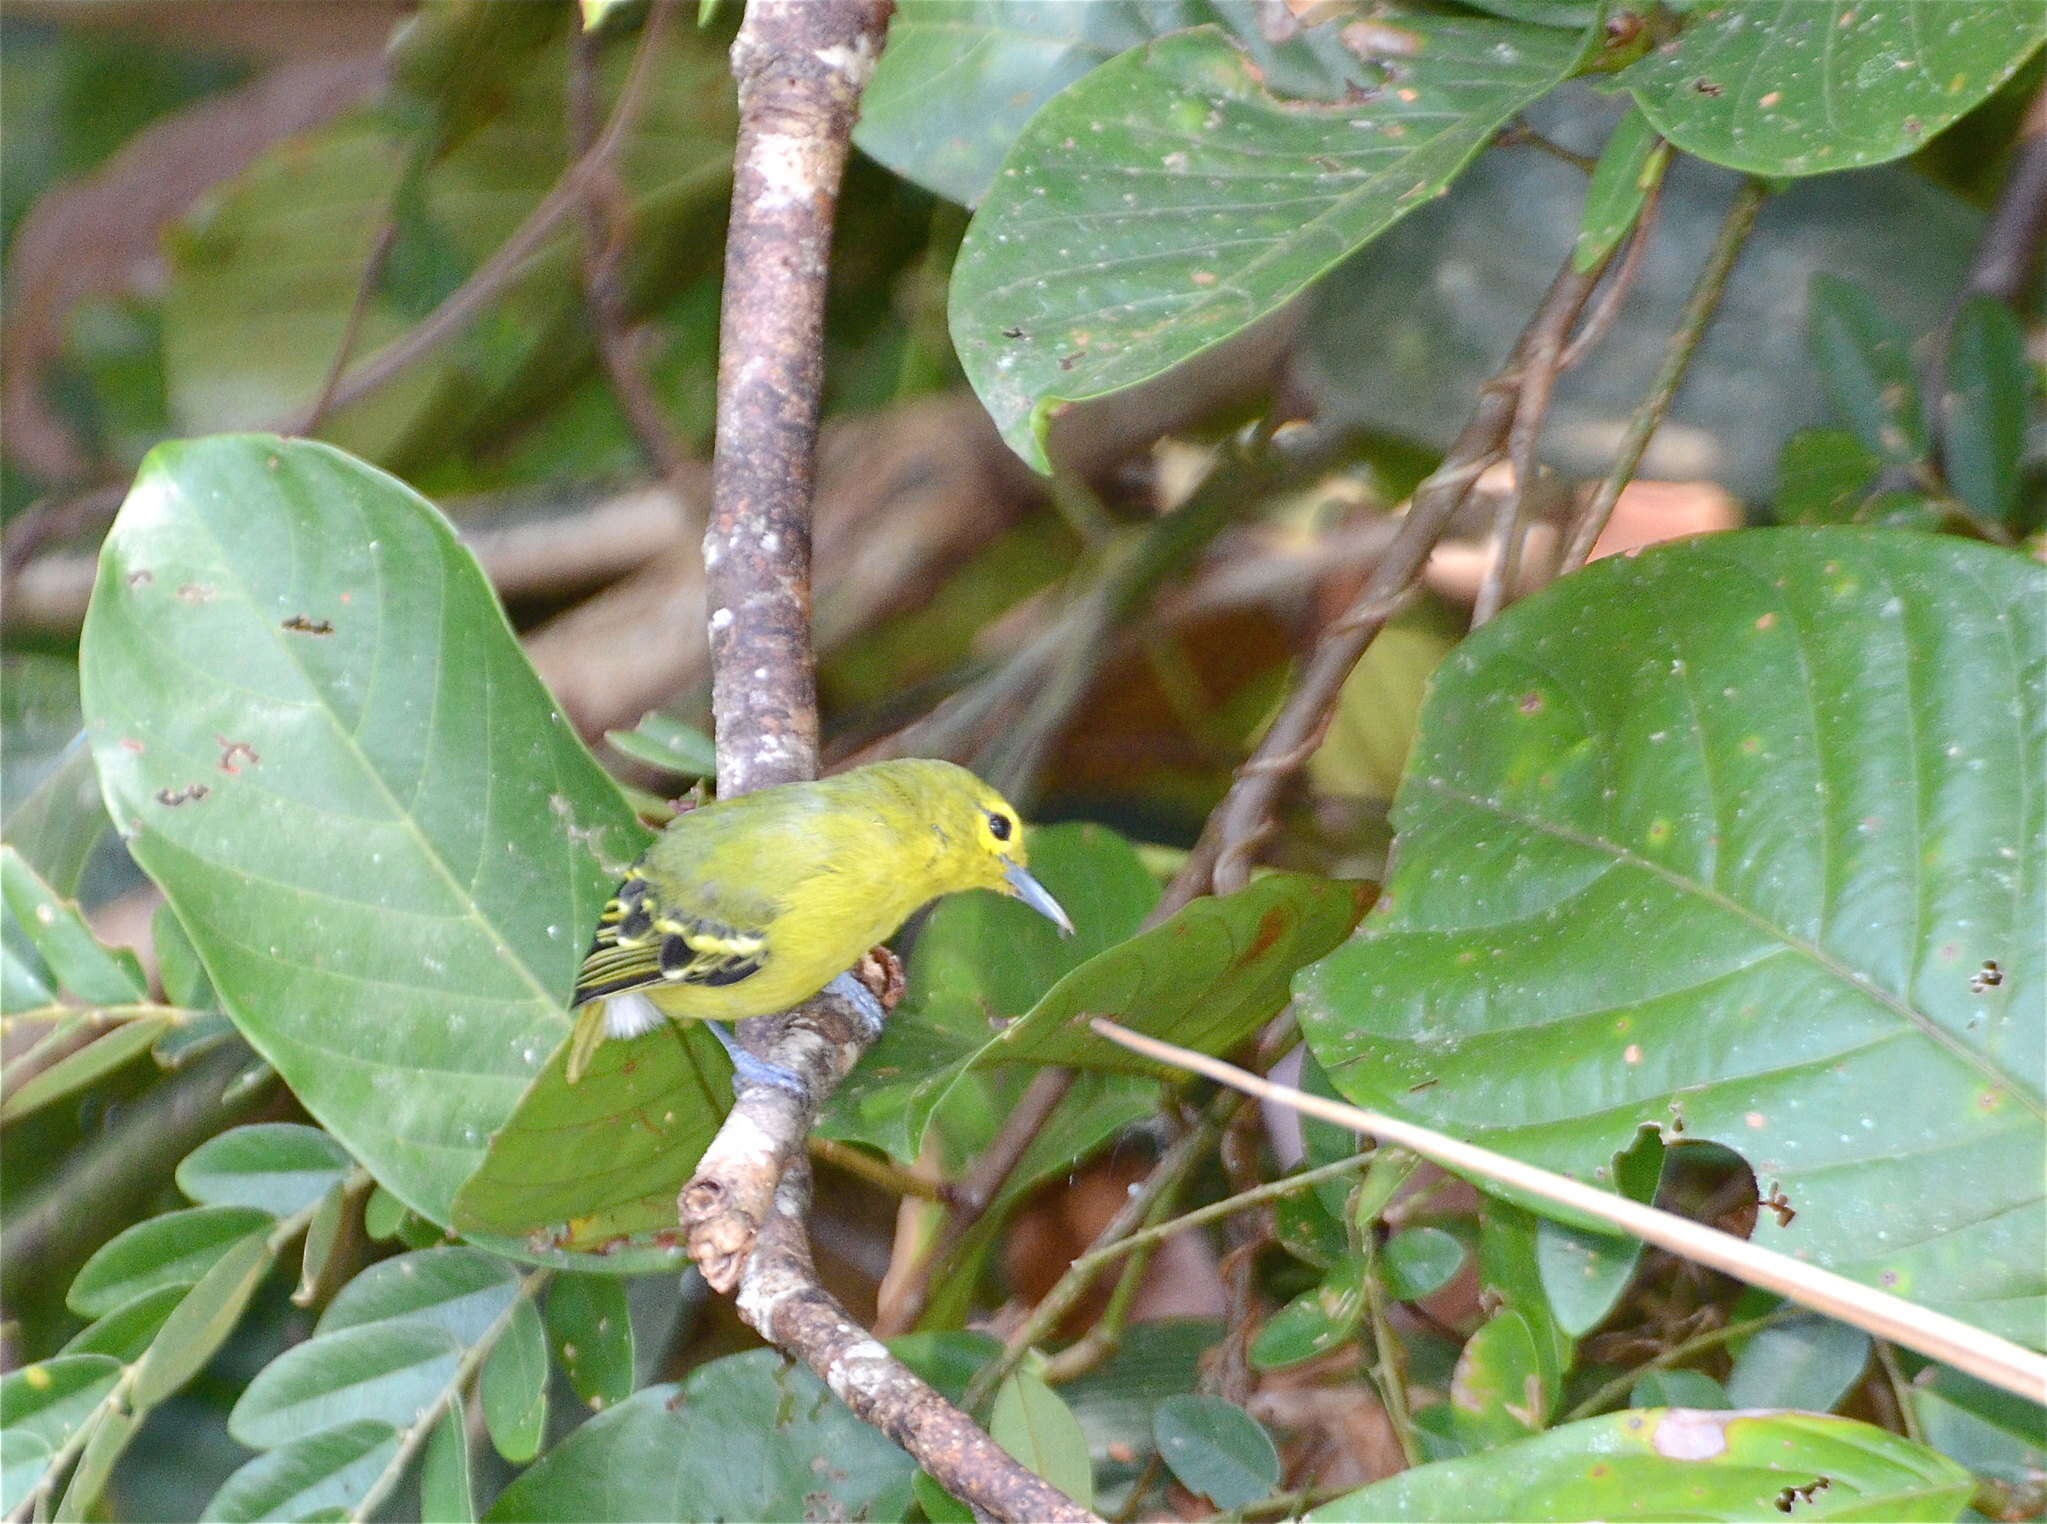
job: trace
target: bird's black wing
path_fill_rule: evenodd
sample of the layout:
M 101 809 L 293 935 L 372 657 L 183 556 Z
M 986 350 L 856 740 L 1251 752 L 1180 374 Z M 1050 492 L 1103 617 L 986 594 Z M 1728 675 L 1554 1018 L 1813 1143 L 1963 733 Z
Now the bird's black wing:
M 602 913 L 594 941 L 579 971 L 572 1002 L 573 1006 L 627 991 L 677 983 L 715 987 L 734 985 L 759 972 L 769 958 L 765 929 L 735 926 L 704 916 L 656 909 L 650 884 L 638 877 L 627 880 Z

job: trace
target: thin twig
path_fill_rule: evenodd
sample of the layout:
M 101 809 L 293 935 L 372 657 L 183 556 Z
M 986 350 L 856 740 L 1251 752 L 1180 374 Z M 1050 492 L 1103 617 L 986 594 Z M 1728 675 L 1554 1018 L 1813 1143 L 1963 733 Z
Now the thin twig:
M 1220 1132 L 1220 1114 L 1214 1111 L 1172 1144 L 1097 1235 L 1088 1252 L 1077 1258 L 1004 1343 L 1003 1349 L 977 1372 L 965 1395 L 965 1405 L 971 1409 L 990 1396 L 1033 1346 L 1045 1340 L 1085 1293 L 1109 1257 L 1101 1251 L 1135 1237 L 1155 1202 L 1177 1185 L 1215 1142 Z
M 1429 553 L 1448 528 L 1478 477 L 1500 457 L 1514 412 L 1514 387 L 1493 383 L 1482 389 L 1471 417 L 1449 449 L 1440 468 L 1417 488 L 1403 522 L 1350 609 L 1323 632 L 1280 712 L 1206 824 L 1199 842 L 1161 904 L 1169 912 L 1207 891 L 1229 892 L 1247 883 L 1254 853 L 1272 828 L 1275 803 L 1288 780 L 1304 765 L 1325 731 L 1338 693 L 1354 666 L 1418 580 Z M 1567 259 L 1507 362 L 1503 375 L 1512 376 L 1526 361 L 1532 334 L 1552 322 L 1559 309 L 1575 314 L 1586 302 L 1600 271 L 1577 273 Z
M 1632 479 L 1651 440 L 1667 414 L 1698 345 L 1716 313 L 1734 267 L 1769 191 L 1762 181 L 1751 176 L 1738 191 L 1666 349 L 1661 367 L 1624 431 L 1613 465 L 1573 522 L 1559 562 L 1559 576 L 1583 566 L 1604 529 L 1623 490 Z
M 1677 1367 L 1695 1356 L 1783 1321 L 1799 1313 L 1795 1307 L 1783 1306 L 1756 1317 L 1711 1328 L 1660 1351 L 1651 1358 L 1612 1377 L 1583 1399 L 1557 1422 L 1563 1424 L 1594 1416 L 1628 1397 L 1636 1383 L 1648 1372 Z
M 1600 293 L 1597 301 L 1558 361 L 1559 372 L 1572 369 L 1607 337 L 1637 279 L 1659 217 L 1665 179 L 1660 175 L 1648 189 L 1618 266 Z
M 1586 1215 L 1658 1247 L 1943 1362 L 2034 1402 L 2047 1401 L 2047 1357 L 1956 1319 L 1674 1213 L 1652 1207 L 1411 1122 L 1281 1086 L 1222 1061 L 1130 1031 L 1102 1018 L 1089 1022 L 1094 1031 L 1136 1052 L 1209 1078 L 1264 1100 L 1289 1105 L 1306 1115 L 1400 1144 L 1444 1167 L 1493 1182 Z
M 353 354 L 358 335 L 396 243 L 399 227 L 398 204 L 403 188 L 403 180 L 394 191 L 363 264 L 352 303 L 321 389 L 306 412 L 299 433 L 314 435 L 332 409 L 337 388 Z
M 425 319 L 335 383 L 320 401 L 329 409 L 344 408 L 391 381 L 461 330 L 523 274 L 526 263 L 544 244 L 564 218 L 581 206 L 586 187 L 620 148 L 638 112 L 652 73 L 653 53 L 644 40 L 606 127 L 591 149 L 570 166 L 516 230 L 457 289 L 449 294 Z M 306 434 L 313 411 L 299 408 L 266 426 L 271 431 L 287 434 Z
M 628 425 L 643 453 L 663 481 L 673 481 L 689 463 L 689 454 L 671 428 L 651 382 L 639 363 L 621 278 L 629 231 L 630 200 L 613 156 L 603 160 L 587 181 L 583 203 L 584 239 L 582 277 L 597 352 Z M 599 33 L 580 32 L 572 48 L 568 92 L 569 115 L 578 154 L 586 157 L 596 145 L 599 131 L 597 60 L 602 47 Z M 674 0 L 653 0 L 639 45 L 648 55 L 656 52 Z

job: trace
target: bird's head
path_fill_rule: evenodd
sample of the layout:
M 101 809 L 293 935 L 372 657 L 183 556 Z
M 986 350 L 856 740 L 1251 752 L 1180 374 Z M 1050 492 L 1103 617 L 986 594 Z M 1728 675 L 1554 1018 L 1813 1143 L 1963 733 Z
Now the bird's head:
M 1019 900 L 1052 921 L 1064 936 L 1073 934 L 1073 923 L 1058 902 L 1028 870 L 1024 827 L 1019 813 L 997 791 L 964 768 L 942 761 L 919 760 L 878 764 L 903 770 L 897 784 L 915 800 L 939 839 L 949 879 L 957 889 L 987 888 Z

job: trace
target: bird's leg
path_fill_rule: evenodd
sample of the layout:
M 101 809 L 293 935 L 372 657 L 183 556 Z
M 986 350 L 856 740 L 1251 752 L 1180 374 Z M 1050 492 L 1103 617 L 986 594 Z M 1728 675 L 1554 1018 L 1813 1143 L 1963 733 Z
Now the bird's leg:
M 902 962 L 885 946 L 875 946 L 853 968 L 827 985 L 827 991 L 844 999 L 860 1014 L 871 1038 L 880 1035 L 886 1015 L 900 1002 L 906 986 Z
M 706 1025 L 728 1053 L 733 1063 L 735 1093 L 741 1084 L 758 1084 L 782 1090 L 803 1099 L 809 1099 L 809 1089 L 802 1077 L 788 1068 L 760 1059 L 742 1047 L 722 1022 L 706 1021 Z
M 825 992 L 836 996 L 848 1003 L 858 1013 L 870 1036 L 877 1036 L 882 1029 L 885 1013 L 879 1000 L 851 971 L 835 977 L 826 987 Z

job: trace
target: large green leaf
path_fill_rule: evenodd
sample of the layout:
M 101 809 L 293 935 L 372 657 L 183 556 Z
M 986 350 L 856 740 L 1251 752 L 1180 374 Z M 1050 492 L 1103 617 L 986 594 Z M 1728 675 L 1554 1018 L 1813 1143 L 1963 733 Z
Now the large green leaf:
M 580 1426 L 501 1493 L 486 1515 L 491 1521 L 642 1521 L 657 1524 L 676 1519 L 898 1518 L 907 1510 L 914 1463 L 894 1443 L 853 1416 L 813 1375 L 764 1349 L 722 1359 L 700 1368 L 682 1383 L 649 1387 Z
M 1508 118 L 1563 78 L 1583 50 L 1577 36 L 1548 29 L 1392 6 L 1378 8 L 1375 35 L 1399 47 L 1356 60 L 1353 95 L 1335 104 L 1279 95 L 1257 63 L 1216 27 L 1180 32 L 1120 55 L 1084 76 L 1037 112 L 1013 148 L 970 229 L 953 271 L 951 329 L 964 369 L 1014 450 L 1045 470 L 1044 433 L 1063 404 L 1126 389 L 1227 338 L 1268 314 L 1379 232 L 1441 191 Z
M 613 786 L 564 724 L 518 648 L 482 575 L 433 507 L 391 478 L 321 444 L 237 435 L 170 445 L 152 451 L 108 539 L 81 646 L 85 703 L 107 800 L 137 859 L 167 893 L 236 1024 L 326 1128 L 408 1206 L 445 1225 L 454 1195 L 535 1070 L 568 1029 L 564 1003 L 589 925 L 645 836 Z
M 1803 175 L 1880 163 L 1912 152 L 1994 91 L 2047 36 L 2047 13 L 2033 0 L 1807 0 L 1767 5 L 1723 0 L 1686 9 L 1674 38 L 1652 49 L 1620 75 L 1657 129 L 1687 151 L 1714 162 L 1769 175 Z
M 463 1350 L 445 1330 L 424 1323 L 389 1321 L 325 1333 L 289 1348 L 248 1382 L 229 1417 L 229 1430 L 237 1440 L 253 1448 L 277 1447 L 296 1437 L 364 1419 L 378 1419 L 400 1430 L 408 1427 L 439 1398 L 454 1376 Z
M 1862 1422 L 1805 1414 L 1753 1414 L 1653 1408 L 1580 1421 L 1479 1455 L 1418 1466 L 1328 1504 L 1307 1516 L 1321 1524 L 1390 1520 L 1557 1521 L 1640 1518 L 1743 1521 L 1772 1518 L 1950 1520 L 1958 1516 L 1973 1486 L 1966 1471 L 1935 1452 Z
M 196 1207 L 163 1214 L 131 1226 L 102 1246 L 81 1269 L 67 1292 L 67 1305 L 82 1316 L 97 1317 L 109 1313 L 143 1293 L 167 1285 L 190 1284 L 199 1280 L 228 1250 L 245 1238 L 263 1236 L 276 1223 L 272 1214 L 253 1207 L 224 1205 Z
M 606 1250 L 610 1266 L 622 1269 L 648 1268 L 648 1256 L 678 1256 L 676 1198 L 730 1106 L 730 1061 L 707 1030 L 692 1024 L 668 1024 L 636 1040 L 604 1042 L 574 1086 L 567 1081 L 567 1047 L 557 1049 L 530 1085 L 454 1204 L 455 1223 L 461 1231 L 510 1239 L 531 1236 L 533 1250 L 578 1252 L 578 1263 L 595 1268 L 600 1262 L 579 1251 Z M 620 1256 L 622 1240 L 646 1239 L 653 1247 Z
M 1165 33 L 1213 22 L 1228 31 L 1280 91 L 1326 96 L 1341 94 L 1344 67 L 1356 69 L 1357 59 L 1342 46 L 1340 25 L 1319 25 L 1276 45 L 1264 32 L 1265 13 L 1235 0 L 942 0 L 918 0 L 898 9 L 889 31 L 887 48 L 863 97 L 855 141 L 863 151 L 902 175 L 966 205 L 980 201 L 1016 136 L 1043 103 L 1099 63 Z
M 1439 674 L 1398 806 L 1398 862 L 1378 914 L 1355 940 L 1296 983 L 1309 1043 L 1346 1096 L 1593 1180 L 1643 1127 L 1737 1149 L 1792 1210 L 1763 1213 L 1754 1238 L 2021 1340 L 2040 1338 L 2043 1282 L 2042 960 L 2047 574 L 2013 553 L 1953 540 L 1883 531 L 1782 529 L 1704 538 L 1597 565 L 1517 607 L 1470 639 Z

